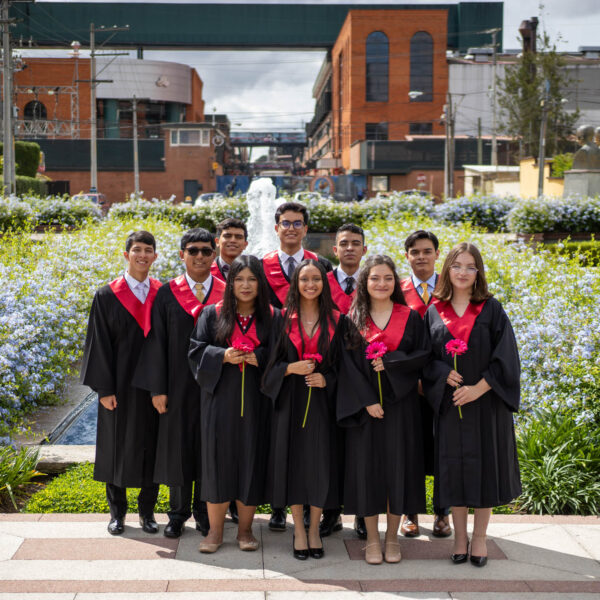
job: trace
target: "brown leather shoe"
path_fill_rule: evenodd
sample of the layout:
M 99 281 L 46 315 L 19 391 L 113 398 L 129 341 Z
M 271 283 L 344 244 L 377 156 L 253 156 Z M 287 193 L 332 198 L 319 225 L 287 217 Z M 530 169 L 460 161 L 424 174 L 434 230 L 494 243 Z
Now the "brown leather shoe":
M 434 518 L 433 528 L 432 532 L 433 536 L 438 537 L 446 537 L 450 536 L 452 532 L 452 528 L 449 524 L 449 520 L 448 516 L 444 515 L 438 515 L 436 514 Z
M 411 514 L 409 515 L 403 515 L 401 523 L 401 533 L 406 537 L 410 538 L 419 536 L 420 534 L 418 522 L 418 514 Z

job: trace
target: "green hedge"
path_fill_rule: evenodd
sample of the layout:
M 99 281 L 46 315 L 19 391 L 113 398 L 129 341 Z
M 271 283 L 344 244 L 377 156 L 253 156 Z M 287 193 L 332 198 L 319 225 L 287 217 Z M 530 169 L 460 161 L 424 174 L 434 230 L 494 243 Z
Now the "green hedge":
M 594 240 L 580 242 L 574 241 L 564 241 L 556 244 L 548 245 L 548 247 L 558 253 L 571 257 L 577 257 L 582 266 L 592 266 L 596 267 L 600 266 L 600 240 Z
M 16 174 L 31 178 L 35 178 L 40 163 L 41 153 L 41 148 L 36 142 L 15 141 L 15 150 Z M 3 143 L 0 142 L 0 154 L 3 154 Z M 18 189 L 16 193 L 20 193 Z

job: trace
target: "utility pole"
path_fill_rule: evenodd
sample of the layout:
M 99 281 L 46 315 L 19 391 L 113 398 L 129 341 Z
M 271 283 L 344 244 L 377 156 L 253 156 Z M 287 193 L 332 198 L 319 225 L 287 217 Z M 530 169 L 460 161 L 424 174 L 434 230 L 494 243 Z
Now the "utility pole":
M 3 148 L 4 165 L 3 170 L 4 188 L 7 194 L 16 193 L 16 183 L 14 153 L 13 120 L 12 92 L 13 88 L 12 57 L 10 38 L 10 25 L 16 21 L 9 18 L 9 14 L 10 0 L 2 0 L 1 9 L 2 39 L 3 71 Z
M 93 22 L 90 25 L 90 125 L 91 129 L 90 138 L 90 192 L 96 193 L 98 187 L 97 174 L 97 120 L 96 97 L 96 84 L 104 82 L 109 83 L 113 80 L 100 80 L 96 79 L 96 60 L 95 37 L 96 32 L 108 32 L 113 33 L 102 45 L 108 41 L 119 31 L 129 31 L 129 25 L 121 27 L 114 26 L 109 28 L 101 27 L 96 29 Z M 117 53 L 116 55 L 123 54 L 128 53 Z
M 492 76 L 493 79 L 492 84 L 492 134 L 491 157 L 491 162 L 492 166 L 497 167 L 498 163 L 497 154 L 497 139 L 496 135 L 497 123 L 496 100 L 496 89 L 497 65 L 496 36 L 499 30 L 496 28 L 492 30 L 493 57 Z
M 132 103 L 133 117 L 133 149 L 134 171 L 134 189 L 136 200 L 139 196 L 140 189 L 139 180 L 139 166 L 138 143 L 137 118 L 137 99 L 134 94 Z
M 477 122 L 477 132 L 478 130 L 477 139 L 477 160 L 479 165 L 483 165 L 483 156 L 482 133 L 482 126 L 481 117 L 478 117 Z
M 542 113 L 540 129 L 539 149 L 538 166 L 538 197 L 544 196 L 543 195 L 545 172 L 545 144 L 546 130 L 548 111 L 548 100 L 550 83 L 549 80 L 545 80 L 544 85 L 544 95 L 541 102 L 542 108 Z
M 454 196 L 454 123 L 454 117 L 452 103 L 452 97 L 450 93 L 447 94 L 447 103 L 444 108 L 445 112 L 445 130 L 446 134 L 445 145 L 445 181 L 444 192 L 446 199 L 451 198 Z

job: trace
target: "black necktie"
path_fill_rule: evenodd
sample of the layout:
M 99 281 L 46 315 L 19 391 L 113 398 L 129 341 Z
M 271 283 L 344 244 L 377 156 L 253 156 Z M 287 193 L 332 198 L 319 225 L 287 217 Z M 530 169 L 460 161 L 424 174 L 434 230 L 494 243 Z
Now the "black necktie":
M 347 277 L 346 280 L 345 294 L 350 295 L 351 295 L 354 290 L 354 278 L 352 277 Z
M 228 273 L 230 269 L 230 265 L 227 263 L 223 261 L 221 270 L 225 278 L 227 278 Z

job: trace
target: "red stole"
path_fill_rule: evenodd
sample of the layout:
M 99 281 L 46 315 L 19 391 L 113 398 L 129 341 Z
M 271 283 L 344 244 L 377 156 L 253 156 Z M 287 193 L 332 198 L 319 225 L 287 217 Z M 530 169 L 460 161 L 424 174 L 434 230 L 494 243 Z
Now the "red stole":
M 459 317 L 454 310 L 450 302 L 436 301 L 436 308 L 439 314 L 446 327 L 454 338 L 459 339 L 468 344 L 468 341 L 476 319 L 481 312 L 486 301 L 477 303 L 470 302 L 463 316 Z
M 210 271 L 213 277 L 225 282 L 225 277 L 221 271 L 216 260 L 211 264 L 211 267 Z
M 369 317 L 367 321 L 367 330 L 366 335 L 363 334 L 367 342 L 383 342 L 386 346 L 389 352 L 394 351 L 398 348 L 403 337 L 406 325 L 411 311 L 410 307 L 394 303 L 390 319 L 385 329 L 381 330 Z
M 353 300 L 356 294 L 356 289 L 349 295 L 342 289 L 337 278 L 335 270 L 327 273 L 332 297 L 334 303 L 342 314 L 348 314 Z
M 401 280 L 401 287 L 406 301 L 409 307 L 417 311 L 420 315 L 423 318 L 428 307 L 433 301 L 437 301 L 431 293 L 428 304 L 425 304 L 421 296 L 415 288 L 411 277 Z M 437 277 L 436 282 L 437 284 Z
M 203 303 L 200 303 L 191 289 L 187 281 L 185 274 L 183 274 L 174 279 L 169 282 L 170 288 L 173 294 L 180 305 L 188 314 L 194 318 L 195 324 L 204 306 L 211 304 L 215 304 L 222 299 L 225 288 L 225 283 L 221 280 L 213 277 L 211 289 L 205 298 Z
M 318 341 L 320 333 L 320 326 L 315 332 L 311 338 L 308 338 L 300 324 L 297 314 L 291 315 L 291 327 L 288 335 L 291 341 L 297 350 L 298 360 L 303 360 L 302 355 L 306 353 L 314 354 L 319 352 L 318 347 Z M 333 338 L 335 331 L 335 327 L 330 321 L 328 326 L 329 332 L 329 340 Z M 336 326 L 340 317 L 340 312 L 333 310 L 333 316 Z M 303 346 L 303 340 L 304 342 L 304 349 Z
M 117 299 L 134 319 L 144 332 L 144 337 L 147 337 L 150 332 L 151 325 L 150 320 L 150 312 L 159 287 L 163 284 L 157 279 L 150 278 L 150 289 L 146 297 L 146 301 L 142 304 L 131 290 L 124 276 L 122 275 L 109 283 L 110 287 Z
M 284 306 L 290 283 L 283 271 L 280 263 L 277 250 L 264 256 L 262 260 L 264 273 L 270 286 L 282 305 Z M 304 250 L 304 259 L 318 260 L 318 256 L 310 251 Z

